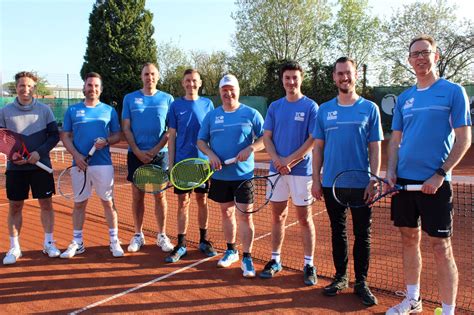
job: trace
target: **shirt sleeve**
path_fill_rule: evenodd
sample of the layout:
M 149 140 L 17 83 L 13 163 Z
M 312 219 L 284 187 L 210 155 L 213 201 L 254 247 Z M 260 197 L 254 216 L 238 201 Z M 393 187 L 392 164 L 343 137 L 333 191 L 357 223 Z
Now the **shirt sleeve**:
M 275 103 L 271 103 L 269 107 L 264 121 L 263 128 L 265 130 L 273 131 L 274 125 L 274 111 Z
M 68 132 L 72 132 L 72 126 L 71 113 L 73 108 L 71 105 L 66 111 L 64 116 L 63 125 L 63 131 Z
M 312 105 L 310 111 L 309 123 L 308 128 L 309 128 L 308 132 L 310 135 L 315 128 L 317 121 L 317 116 L 318 108 L 319 108 L 316 102 L 312 102 Z
M 315 139 L 325 140 L 324 128 L 324 124 L 322 116 L 323 116 L 323 112 L 320 110 L 319 110 L 316 116 L 316 120 L 313 131 L 312 132 L 312 137 Z
M 121 130 L 120 124 L 119 122 L 118 115 L 115 109 L 113 108 L 112 107 L 111 118 L 110 131 L 113 132 L 120 132 Z
M 169 110 L 167 115 L 168 127 L 170 128 L 177 129 L 177 124 L 175 114 L 175 102 L 172 102 L 170 106 L 169 105 Z
M 122 114 L 122 120 L 126 119 L 130 119 L 131 117 L 130 113 L 130 109 L 129 102 L 130 94 L 126 94 L 123 101 L 123 106 L 121 116 Z
M 198 140 L 202 140 L 206 142 L 209 142 L 210 136 L 210 120 L 211 112 L 207 113 L 202 122 L 201 127 L 198 134 Z
M 371 114 L 369 118 L 370 119 L 369 124 L 370 122 L 369 131 L 369 142 L 382 141 L 383 139 L 383 132 L 382 128 L 381 123 L 379 108 L 376 104 L 372 104 L 372 109 Z
M 257 111 L 255 111 L 255 113 L 253 121 L 253 131 L 255 135 L 256 138 L 261 138 L 259 137 L 263 136 L 263 127 L 264 121 L 262 115 Z
M 403 131 L 403 117 L 401 111 L 401 102 L 402 102 L 400 97 L 398 97 L 397 100 L 396 104 L 393 111 L 392 128 L 393 131 Z
M 452 99 L 452 107 L 451 116 L 452 120 L 453 128 L 457 128 L 465 126 L 469 126 L 472 125 L 469 100 L 465 90 L 462 86 L 456 84 L 455 86 L 454 93 Z

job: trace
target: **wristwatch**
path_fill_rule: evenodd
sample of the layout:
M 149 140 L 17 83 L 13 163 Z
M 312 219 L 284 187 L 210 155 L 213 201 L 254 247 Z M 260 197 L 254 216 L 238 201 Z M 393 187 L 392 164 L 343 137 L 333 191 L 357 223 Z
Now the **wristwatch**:
M 447 177 L 445 176 L 447 175 L 445 170 L 444 169 L 440 167 L 441 168 L 439 168 L 435 171 L 436 173 L 437 174 L 443 177 Z

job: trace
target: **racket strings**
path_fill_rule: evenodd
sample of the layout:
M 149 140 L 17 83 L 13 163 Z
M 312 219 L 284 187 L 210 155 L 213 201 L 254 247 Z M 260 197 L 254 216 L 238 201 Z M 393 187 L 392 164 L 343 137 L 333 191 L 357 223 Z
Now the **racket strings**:
M 159 167 L 152 165 L 146 165 L 138 168 L 135 172 L 133 176 L 133 182 L 137 188 L 143 191 L 149 192 L 153 192 L 162 190 L 166 187 L 169 180 L 167 173 Z
M 207 181 L 211 173 L 210 165 L 204 163 L 200 163 L 200 161 L 191 161 L 187 162 L 178 164 L 172 169 L 171 178 L 174 185 L 180 188 L 185 189 L 195 188 L 195 187 L 200 185 Z

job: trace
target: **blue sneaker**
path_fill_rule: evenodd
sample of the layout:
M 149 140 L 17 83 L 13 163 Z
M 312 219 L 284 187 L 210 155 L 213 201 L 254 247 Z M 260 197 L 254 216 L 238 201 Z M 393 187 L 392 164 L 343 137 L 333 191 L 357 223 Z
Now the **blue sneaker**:
M 237 250 L 226 250 L 223 257 L 218 261 L 218 267 L 224 268 L 228 267 L 233 263 L 238 261 L 239 259 L 239 255 Z
M 255 276 L 255 270 L 253 264 L 252 258 L 250 257 L 244 257 L 242 260 L 241 264 L 241 268 L 243 271 L 243 276 L 247 278 L 254 278 Z
M 178 247 L 177 245 L 167 257 L 165 257 L 165 262 L 170 263 L 174 263 L 178 261 L 187 254 L 187 250 L 186 247 L 182 246 Z
M 281 263 L 278 263 L 273 259 L 266 264 L 263 270 L 259 275 L 260 278 L 262 278 L 266 279 L 271 278 L 278 272 L 282 270 L 282 266 Z
M 216 256 L 217 254 L 216 250 L 213 247 L 211 242 L 206 240 L 202 241 L 204 242 L 200 242 L 199 246 L 199 250 L 207 256 L 210 257 Z

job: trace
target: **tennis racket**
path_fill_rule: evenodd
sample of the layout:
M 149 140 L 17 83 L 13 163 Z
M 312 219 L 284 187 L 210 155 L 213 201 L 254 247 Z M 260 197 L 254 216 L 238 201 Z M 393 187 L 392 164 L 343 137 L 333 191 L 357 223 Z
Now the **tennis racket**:
M 77 196 L 80 196 L 83 192 L 85 188 L 87 180 L 87 168 L 83 171 L 79 169 L 80 168 L 72 165 L 67 168 L 61 172 L 58 178 L 58 190 L 62 196 L 68 199 L 72 199 L 75 197 L 73 184 L 73 179 L 72 181 L 73 176 L 77 176 L 77 174 L 82 173 L 83 175 L 83 181 L 81 181 L 81 188 Z M 88 163 L 91 158 L 96 151 L 95 142 L 93 146 L 89 151 L 85 159 L 85 162 Z
M 399 191 L 421 191 L 422 185 L 395 185 L 390 189 L 384 192 L 384 184 L 388 184 L 388 181 L 380 177 L 365 170 L 347 170 L 338 174 L 335 178 L 332 187 L 333 196 L 340 205 L 347 207 L 355 208 L 371 206 L 373 204 L 386 196 Z M 364 194 L 365 190 L 371 180 L 373 183 L 372 190 L 367 197 Z
M 280 172 L 263 176 L 255 176 L 242 182 L 234 192 L 234 202 L 237 209 L 243 213 L 247 214 L 256 213 L 267 205 L 273 195 L 276 186 L 282 175 Z M 243 203 L 239 201 L 240 199 L 247 200 L 251 200 L 251 207 L 243 207 L 249 203 Z M 290 169 L 303 160 L 302 158 L 289 164 Z M 275 176 L 276 178 L 272 180 Z
M 209 179 L 215 171 L 207 160 L 199 158 L 190 158 L 181 161 L 174 165 L 170 173 L 170 180 L 173 186 L 179 189 L 184 190 L 189 190 L 200 187 L 204 187 L 205 184 Z M 236 162 L 236 158 L 231 158 L 224 161 L 224 166 L 232 164 Z
M 171 187 L 173 187 L 170 183 L 169 179 L 168 172 L 164 170 L 160 167 L 156 165 L 152 164 L 146 164 L 141 166 L 136 169 L 133 175 L 133 184 L 142 192 L 154 194 L 162 192 Z
M 29 151 L 27 149 L 25 144 L 22 139 L 21 135 L 5 128 L 0 128 L 0 152 L 6 155 L 9 160 L 14 160 L 15 153 L 24 158 L 24 159 L 28 159 L 30 155 Z M 41 162 L 39 160 L 34 164 L 49 173 L 53 173 L 53 169 L 47 166 Z

